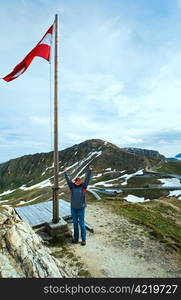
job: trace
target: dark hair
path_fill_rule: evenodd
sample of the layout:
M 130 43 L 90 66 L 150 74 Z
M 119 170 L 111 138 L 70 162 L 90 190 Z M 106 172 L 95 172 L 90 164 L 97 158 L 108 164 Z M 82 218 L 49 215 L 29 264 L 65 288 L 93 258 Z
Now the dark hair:
M 76 181 L 80 181 L 78 180 L 82 181 L 80 177 L 76 177 L 75 180 Z

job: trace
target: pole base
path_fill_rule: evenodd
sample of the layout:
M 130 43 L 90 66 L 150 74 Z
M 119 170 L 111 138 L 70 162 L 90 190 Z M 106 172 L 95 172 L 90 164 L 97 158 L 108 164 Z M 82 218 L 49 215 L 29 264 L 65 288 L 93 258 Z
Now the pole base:
M 66 221 L 63 219 L 61 217 L 57 223 L 49 222 L 50 223 L 46 223 L 46 229 L 48 233 L 49 233 L 51 237 L 66 236 L 70 235 L 69 228 L 68 230 L 68 225 Z

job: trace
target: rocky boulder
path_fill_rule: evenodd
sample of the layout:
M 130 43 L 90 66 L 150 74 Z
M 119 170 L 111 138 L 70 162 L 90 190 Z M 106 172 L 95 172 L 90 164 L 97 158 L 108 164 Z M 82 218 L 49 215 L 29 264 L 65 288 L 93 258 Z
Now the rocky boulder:
M 18 217 L 13 208 L 8 207 L 4 207 L 4 209 L 0 211 L 0 278 L 15 278 L 19 277 L 30 278 L 50 278 L 57 277 L 62 278 L 67 276 L 57 259 L 52 256 L 50 250 L 46 246 L 40 236 L 35 233 L 28 223 L 25 222 Z

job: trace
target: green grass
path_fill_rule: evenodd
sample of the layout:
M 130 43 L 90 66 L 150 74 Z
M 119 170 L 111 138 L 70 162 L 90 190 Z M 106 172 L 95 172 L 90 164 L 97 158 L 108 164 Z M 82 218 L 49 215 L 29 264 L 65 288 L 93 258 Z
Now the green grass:
M 88 278 L 92 277 L 91 276 L 90 272 L 88 270 L 82 269 L 78 272 L 79 277 Z
M 177 199 L 174 197 L 170 197 L 167 201 L 172 204 L 176 207 L 180 209 L 181 211 L 181 201 Z
M 91 277 L 91 275 L 87 269 L 84 269 L 84 265 L 79 260 L 76 256 L 72 249 L 69 248 L 68 242 L 66 237 L 55 237 L 55 238 L 49 241 L 49 246 L 52 247 L 56 247 L 56 250 L 53 251 L 52 254 L 54 257 L 62 259 L 62 261 L 66 261 L 70 267 L 76 267 L 79 269 L 78 272 L 77 277 L 82 277 L 87 278 Z M 60 250 L 59 248 L 60 246 Z
M 22 189 L 17 189 L 17 190 L 9 194 L 5 195 L 1 197 L 1 200 L 5 199 L 6 200 L 12 200 L 17 199 L 24 200 L 26 199 L 28 201 L 37 196 L 42 194 L 42 190 L 40 189 L 35 189 L 27 191 L 21 190 Z
M 26 191 L 18 189 L 12 193 L 10 194 L 5 195 L 1 197 L 0 204 L 4 201 L 2 200 L 10 200 L 4 204 L 12 205 L 14 207 L 21 201 L 26 201 L 27 203 L 28 204 L 24 203 L 23 206 L 33 204 L 40 203 L 40 202 L 48 200 L 52 195 L 52 191 L 50 187 L 44 187 L 46 188 L 38 189 L 34 189 Z M 35 197 L 39 197 L 30 203 L 27 202 L 31 200 L 35 198 L 37 198 Z
M 99 182 L 102 181 L 106 181 L 111 179 L 115 179 L 116 182 L 117 178 L 118 176 L 119 178 L 120 174 L 119 172 L 113 172 L 115 173 L 110 173 L 104 174 L 103 172 L 103 175 L 99 177 L 93 178 L 93 181 L 92 181 L 94 184 Z
M 181 162 L 177 161 L 179 162 L 171 161 L 167 161 L 169 162 L 164 162 L 161 167 L 157 169 L 157 171 L 163 173 L 174 174 L 181 175 Z
M 179 200 L 173 199 L 164 199 L 164 204 L 158 201 L 153 200 L 149 202 L 143 203 L 123 203 L 119 201 L 115 201 L 107 202 L 107 205 L 111 205 L 112 209 L 119 215 L 127 217 L 136 224 L 140 224 L 145 226 L 149 229 L 149 233 L 151 237 L 155 238 L 171 247 L 177 251 L 177 253 L 181 251 L 180 245 L 181 239 L 181 229 L 180 222 L 181 212 L 180 207 L 179 209 L 180 204 L 173 207 L 170 204 L 174 205 L 175 201 L 179 202 Z
M 140 177 L 142 176 L 136 177 L 137 176 L 130 178 L 128 181 L 127 187 L 144 187 L 148 185 L 154 185 L 154 186 L 162 184 L 155 178 L 151 177 Z

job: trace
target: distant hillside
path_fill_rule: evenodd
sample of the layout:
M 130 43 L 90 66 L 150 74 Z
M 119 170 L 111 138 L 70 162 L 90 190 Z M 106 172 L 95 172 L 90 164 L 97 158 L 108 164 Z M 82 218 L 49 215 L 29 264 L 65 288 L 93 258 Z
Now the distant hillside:
M 181 161 L 177 160 L 179 161 L 169 161 L 163 162 L 159 167 L 158 165 L 157 171 L 162 173 L 173 174 L 181 175 Z
M 149 157 L 161 160 L 166 160 L 165 156 L 160 154 L 158 151 L 145 149 L 135 148 L 124 148 L 127 152 L 138 155 Z
M 181 153 L 178 154 L 174 157 L 178 159 L 181 160 Z
M 102 172 L 103 169 L 109 168 L 117 170 L 125 170 L 128 172 L 134 172 L 142 168 L 149 167 L 155 164 L 155 158 L 148 156 L 139 155 L 139 153 L 132 153 L 126 149 L 122 149 L 110 143 L 97 139 L 92 139 L 73 146 L 59 152 L 60 170 L 61 172 L 66 167 L 70 167 L 72 173 L 75 175 L 79 173 L 79 175 L 83 174 L 88 164 L 92 164 L 94 168 L 94 172 Z M 0 164 L 0 190 L 17 188 L 24 184 L 28 185 L 32 185 L 53 176 L 53 152 L 47 153 L 39 153 L 32 155 L 27 155 L 14 159 L 10 160 L 7 162 Z
M 177 161 L 181 160 L 181 153 L 178 154 L 173 157 L 170 157 L 166 159 L 169 161 Z
M 91 189 L 109 188 L 138 187 L 142 188 L 163 185 L 157 176 L 155 177 L 154 172 L 168 173 L 173 174 L 181 174 L 181 162 L 177 161 L 175 164 L 166 161 L 164 157 L 156 151 L 143 149 L 129 148 L 121 148 L 111 143 L 98 139 L 92 139 L 72 146 L 59 152 L 59 175 L 60 197 L 69 200 L 69 193 L 63 172 L 64 168 L 67 167 L 69 175 L 73 178 L 76 176 L 84 176 L 89 165 L 93 165 L 93 172 L 90 184 Z M 2 205 L 7 204 L 14 207 L 21 205 L 26 205 L 38 203 L 43 201 L 52 200 L 53 170 L 53 152 L 47 153 L 39 153 L 32 155 L 26 155 L 0 164 L 0 202 Z M 153 192 L 151 196 L 148 192 L 150 198 L 153 199 L 163 193 Z M 132 190 L 132 194 L 138 194 L 138 191 Z M 141 191 L 139 196 L 146 195 Z M 162 173 L 160 178 L 164 177 Z M 179 182 L 177 178 L 176 182 Z

